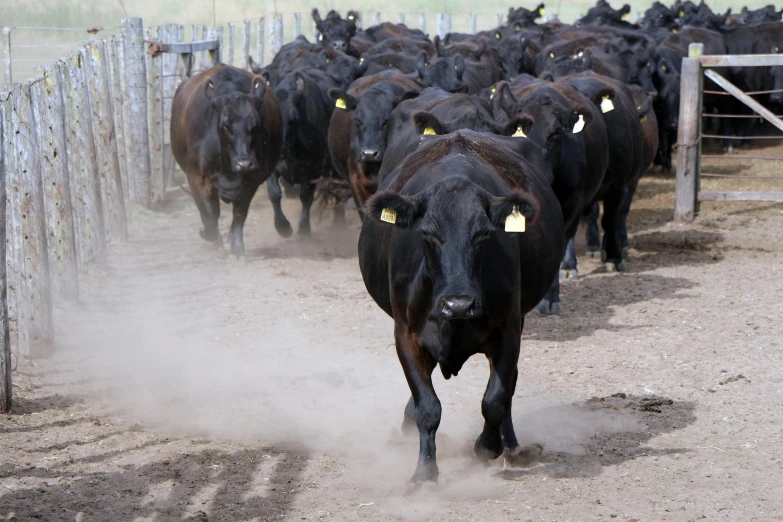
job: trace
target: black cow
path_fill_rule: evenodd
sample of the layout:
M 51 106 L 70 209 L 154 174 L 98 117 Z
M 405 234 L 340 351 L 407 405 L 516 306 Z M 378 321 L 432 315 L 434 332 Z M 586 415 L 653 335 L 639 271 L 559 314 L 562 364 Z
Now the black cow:
M 300 197 L 302 208 L 299 224 L 298 233 L 305 236 L 310 234 L 310 209 L 314 199 L 316 187 L 316 181 L 320 178 L 331 175 L 332 168 L 328 150 L 328 128 L 334 105 L 328 94 L 329 89 L 341 87 L 331 77 L 318 70 L 297 70 L 282 78 L 274 92 L 280 104 L 283 128 L 283 148 L 281 161 L 267 182 L 269 196 L 274 208 L 276 230 L 283 237 L 291 236 L 292 228 L 281 208 L 282 193 L 278 181 L 279 176 L 291 185 L 300 185 Z
M 774 5 L 768 5 L 764 7 L 754 10 L 748 10 L 747 6 L 743 8 L 737 21 L 739 23 L 751 25 L 763 23 L 776 22 L 780 22 L 783 14 L 783 9 L 777 12 Z
M 397 71 L 387 71 L 371 77 L 365 77 L 350 87 L 346 92 L 340 89 L 332 89 L 329 94 L 337 108 L 332 115 L 329 128 L 329 150 L 334 168 L 345 180 L 349 181 L 357 209 L 362 210 L 366 201 L 375 191 L 377 186 L 377 175 L 387 147 L 388 122 L 393 109 L 401 102 L 416 96 L 424 88 L 421 84 Z
M 174 157 L 186 174 L 191 191 L 205 228 L 200 232 L 201 237 L 222 247 L 222 241 L 218 226 L 220 210 L 219 200 L 233 204 L 233 220 L 231 226 L 231 253 L 240 256 L 244 255 L 243 229 L 250 203 L 259 185 L 269 177 L 280 155 L 281 149 L 281 116 L 277 101 L 263 78 L 230 66 L 219 65 L 187 79 L 178 86 L 172 103 L 171 144 Z
M 493 111 L 497 120 L 503 122 L 511 118 L 527 120 L 522 129 L 525 135 L 545 150 L 550 183 L 561 204 L 564 224 L 564 239 L 567 245 L 567 251 L 561 267 L 564 280 L 578 278 L 577 264 L 573 241 L 583 209 L 592 201 L 602 182 L 608 164 L 607 145 L 607 132 L 600 112 L 589 99 L 567 85 L 549 84 L 521 76 L 515 84 L 499 84 L 493 100 Z M 546 314 L 558 314 L 560 309 L 559 281 L 557 279 L 539 306 L 539 312 Z M 601 94 L 612 92 L 607 88 Z
M 356 33 L 357 27 L 358 13 L 354 11 L 349 11 L 346 20 L 342 18 L 339 13 L 334 10 L 330 10 L 327 14 L 326 20 L 322 20 L 317 8 L 312 9 L 312 18 L 316 25 L 319 43 L 323 46 L 344 52 L 358 58 L 359 54 L 351 45 L 351 39 Z
M 438 58 L 431 60 L 426 52 L 422 52 L 417 61 L 417 72 L 419 77 L 424 84 L 433 87 L 437 87 L 445 91 L 454 93 L 459 92 L 465 93 L 468 92 L 468 87 L 463 81 L 463 75 L 465 71 L 465 60 L 462 56 L 458 56 L 451 58 Z
M 507 17 L 507 21 L 509 25 L 514 25 L 518 24 L 525 28 L 532 26 L 536 24 L 536 20 L 543 17 L 545 13 L 545 4 L 541 3 L 532 11 L 522 7 L 516 8 L 510 7 Z
M 412 394 L 404 413 L 403 429 L 417 425 L 420 441 L 419 458 L 412 482 L 438 481 L 435 439 L 441 416 L 441 407 L 430 376 L 437 365 L 446 379 L 457 375 L 467 358 L 481 352 L 489 358 L 490 376 L 481 409 L 486 423 L 473 448 L 480 458 L 493 459 L 505 453 L 511 461 L 522 452 L 515 436 L 511 414 L 524 316 L 540 299 L 556 276 L 563 253 L 562 217 L 557 200 L 545 178 L 542 156 L 531 142 L 524 157 L 511 151 L 505 144 L 518 138 L 504 138 L 465 130 L 444 136 L 426 137 L 421 147 L 381 181 L 380 191 L 370 200 L 359 240 L 359 263 L 366 288 L 378 306 L 394 319 L 394 333 L 397 353 Z M 525 217 L 525 233 L 503 231 L 507 218 L 516 210 Z

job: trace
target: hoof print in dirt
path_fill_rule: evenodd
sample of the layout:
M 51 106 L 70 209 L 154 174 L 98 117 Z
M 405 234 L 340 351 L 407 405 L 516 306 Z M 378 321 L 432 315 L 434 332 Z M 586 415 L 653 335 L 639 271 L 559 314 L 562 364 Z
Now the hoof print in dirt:
M 503 467 L 528 467 L 536 463 L 541 461 L 543 453 L 543 447 L 539 444 L 532 444 L 525 447 L 519 447 L 512 451 L 507 449 L 503 455 Z

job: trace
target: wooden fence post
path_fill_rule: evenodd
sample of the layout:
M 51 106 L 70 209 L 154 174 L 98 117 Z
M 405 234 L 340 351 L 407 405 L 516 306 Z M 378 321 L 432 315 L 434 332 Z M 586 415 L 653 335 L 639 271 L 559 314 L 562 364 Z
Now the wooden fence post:
M 126 222 L 128 215 L 128 210 L 130 202 L 129 196 L 128 169 L 126 152 L 125 127 L 123 116 L 123 109 L 124 101 L 122 97 L 122 76 L 120 68 L 120 54 L 121 44 L 120 40 L 113 36 L 109 43 L 109 57 L 108 61 L 110 78 L 111 103 L 113 112 L 115 137 L 121 184 L 122 188 L 123 204 L 126 214 Z
M 64 91 L 66 103 L 66 141 L 69 181 L 74 219 L 76 244 L 78 253 L 78 267 L 83 271 L 93 262 L 103 267 L 106 259 L 105 238 L 99 184 L 92 128 L 90 102 L 86 81 L 82 54 L 74 51 L 65 58 L 65 84 Z
M 5 155 L 4 162 L 6 174 L 5 185 L 5 190 L 2 196 L 5 200 L 5 213 L 3 217 L 6 235 L 6 256 L 3 261 L 6 266 L 7 303 L 9 323 L 9 336 L 14 355 L 18 358 L 19 354 L 19 346 L 27 341 L 20 341 L 19 314 L 20 307 L 24 309 L 24 303 L 19 302 L 24 296 L 20 289 L 19 276 L 23 262 L 23 254 L 21 244 L 21 215 L 10 210 L 19 206 L 19 202 L 11 201 L 18 198 L 18 190 L 14 189 L 16 176 L 19 171 L 14 137 L 13 116 L 13 92 L 9 92 L 3 103 L 4 107 L 3 134 Z
M 405 14 L 403 13 L 399 13 L 397 23 L 400 24 L 405 24 Z
M 227 65 L 234 66 L 235 50 L 235 23 L 228 23 L 228 40 L 226 60 L 225 62 Z
M 150 202 L 158 202 L 162 200 L 165 191 L 164 186 L 162 139 L 163 135 L 163 105 L 162 72 L 163 52 L 153 55 L 145 54 L 147 85 L 147 116 L 149 147 L 150 178 L 149 182 Z M 147 28 L 147 39 L 156 41 L 161 39 L 161 27 Z
M 147 123 L 147 88 L 143 26 L 141 18 L 123 18 L 122 23 L 123 28 L 122 35 L 123 39 L 124 61 L 123 67 L 125 72 L 126 83 L 123 95 L 123 124 L 125 125 L 126 153 L 127 158 L 130 202 L 148 208 L 150 200 L 150 182 L 149 137 Z
M 265 30 L 265 21 L 264 17 L 260 17 L 257 21 L 257 30 L 256 53 L 256 59 L 259 66 L 262 66 L 266 63 L 264 54 L 265 36 L 264 34 Z
M 380 25 L 380 13 L 378 12 L 374 12 L 372 16 L 372 25 L 375 26 Z
M 251 37 L 251 24 L 250 20 L 244 20 L 243 25 L 242 55 L 242 59 L 240 68 L 247 70 L 249 70 L 250 43 Z
M 441 39 L 445 38 L 446 34 L 451 33 L 451 14 L 447 13 L 438 13 L 436 16 L 436 21 L 437 33 Z
M 105 236 L 107 241 L 127 241 L 127 225 L 121 181 L 111 95 L 109 85 L 109 72 L 107 62 L 106 41 L 98 40 L 89 43 L 83 52 L 87 85 L 89 90 L 92 128 L 98 175 Z
M 469 18 L 469 33 L 472 34 L 476 34 L 477 30 L 477 14 L 475 13 L 470 13 Z
M 169 185 L 169 180 L 173 173 L 174 162 L 171 150 L 170 127 L 173 99 L 174 95 L 179 84 L 182 80 L 178 73 L 179 55 L 174 53 L 163 53 L 162 58 L 162 166 L 162 185 L 161 200 L 165 197 L 166 189 Z M 175 24 L 164 24 L 161 28 L 161 41 L 165 43 L 175 43 L 179 41 L 179 27 Z
M 8 311 L 8 298 L 6 271 L 6 190 L 6 179 L 7 171 L 5 166 L 6 152 L 4 131 L 5 111 L 5 101 L 6 93 L 0 93 L 0 215 L 2 219 L 0 226 L 0 413 L 6 413 L 11 410 L 13 401 L 11 348 Z
M 505 15 L 501 14 L 497 14 L 497 26 L 499 27 L 503 25 L 505 21 Z
M 283 44 L 283 19 L 281 13 L 273 13 L 269 21 L 270 43 L 270 50 L 271 56 L 265 63 L 271 62 L 271 60 L 279 51 Z
M 14 134 L 16 162 L 16 170 L 8 181 L 7 189 L 14 194 L 9 199 L 10 207 L 6 209 L 20 225 L 18 230 L 14 230 L 14 244 L 21 249 L 21 260 L 16 256 L 15 272 L 13 276 L 17 284 L 18 356 L 31 357 L 43 355 L 52 347 L 53 335 L 51 290 L 39 156 L 37 152 L 37 138 L 29 85 L 17 85 L 13 92 L 12 127 Z
M 210 61 L 210 54 L 207 50 L 200 53 L 199 64 L 199 68 L 201 72 L 208 69 L 213 65 Z M 201 27 L 201 40 L 205 42 L 208 38 L 208 29 L 206 25 Z
M 10 86 L 13 82 L 12 75 L 11 45 L 11 27 L 3 27 L 2 32 L 3 43 L 2 44 L 3 50 L 4 72 L 4 83 Z
M 419 13 L 418 18 L 418 29 L 424 33 L 426 34 L 426 17 L 425 13 Z
M 208 33 L 208 40 L 218 40 L 219 44 L 218 49 L 213 51 L 209 51 L 212 60 L 210 67 L 218 64 L 225 63 L 222 61 L 223 55 L 223 48 L 224 44 L 223 31 L 223 26 L 215 26 L 211 27 Z
M 675 220 L 688 222 L 693 221 L 698 210 L 698 195 L 701 146 L 701 124 L 703 76 L 700 63 L 698 59 L 703 54 L 703 44 L 691 44 L 689 48 L 689 57 L 682 60 L 681 79 L 681 86 L 677 154 Z
M 45 67 L 42 81 L 34 83 L 31 88 L 34 105 L 34 115 L 38 130 L 38 154 L 40 158 L 46 233 L 49 256 L 49 263 L 52 292 L 56 296 L 74 301 L 78 300 L 78 273 L 73 214 L 68 174 L 66 138 L 64 123 L 65 112 L 63 95 L 61 65 Z
M 293 36 L 295 40 L 298 36 L 302 34 L 301 17 L 301 13 L 294 13 L 294 32 Z

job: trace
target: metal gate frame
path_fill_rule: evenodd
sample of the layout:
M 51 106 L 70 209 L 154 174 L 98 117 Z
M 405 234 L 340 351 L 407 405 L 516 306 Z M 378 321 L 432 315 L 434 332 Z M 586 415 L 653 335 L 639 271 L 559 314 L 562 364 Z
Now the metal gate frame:
M 758 115 L 779 129 L 783 131 L 783 121 L 747 94 L 710 68 L 719 67 L 736 67 L 783 66 L 783 54 L 747 55 L 703 55 L 704 44 L 690 44 L 688 57 L 683 59 L 681 74 L 681 91 L 677 151 L 675 220 L 692 222 L 698 212 L 700 201 L 760 201 L 783 202 L 783 192 L 709 192 L 700 190 L 702 133 L 703 75 L 707 77 L 754 111 Z

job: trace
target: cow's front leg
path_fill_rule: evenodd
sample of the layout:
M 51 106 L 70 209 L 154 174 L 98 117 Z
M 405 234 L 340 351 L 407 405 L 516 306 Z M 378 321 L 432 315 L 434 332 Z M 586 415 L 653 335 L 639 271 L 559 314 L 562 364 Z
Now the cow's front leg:
M 600 232 L 598 226 L 598 221 L 600 213 L 599 201 L 596 201 L 588 206 L 589 211 L 586 215 L 587 218 L 586 229 L 587 255 L 591 257 L 596 257 L 599 255 L 601 248 L 601 241 Z
M 315 193 L 316 185 L 309 181 L 302 183 L 300 191 L 300 200 L 302 204 L 302 211 L 298 231 L 298 235 L 303 236 L 308 236 L 311 234 L 310 213 L 311 207 L 313 203 Z
M 267 184 L 268 196 L 273 206 L 274 212 L 274 225 L 276 230 L 281 237 L 286 238 L 290 237 L 293 232 L 291 225 L 283 213 L 281 204 L 282 196 L 282 190 L 279 183 L 277 169 L 270 174 L 267 180 Z
M 411 392 L 415 409 L 415 417 L 420 439 L 420 450 L 416 470 L 411 480 L 415 485 L 428 481 L 437 482 L 439 473 L 436 460 L 436 447 L 435 438 L 441 417 L 441 405 L 432 384 L 431 375 L 436 363 L 422 346 L 419 337 L 404 325 L 395 325 L 395 340 L 398 356 Z
M 502 454 L 504 446 L 504 437 L 508 446 L 518 447 L 511 420 L 511 411 L 512 399 L 516 382 L 517 364 L 519 356 L 521 332 L 521 321 L 515 326 L 513 321 L 509 321 L 500 335 L 500 339 L 493 335 L 494 341 L 487 352 L 490 365 L 490 375 L 488 385 L 482 401 L 482 413 L 485 420 L 484 429 L 477 439 L 473 449 L 479 458 L 487 460 L 494 459 Z M 501 425 L 506 424 L 503 436 L 501 434 Z
M 222 239 L 219 231 L 218 224 L 220 213 L 220 204 L 217 191 L 209 180 L 200 176 L 194 176 L 188 175 L 188 180 L 194 200 L 199 211 L 204 228 L 199 231 L 200 237 L 209 242 L 214 243 L 217 247 L 222 248 Z
M 235 255 L 239 258 L 245 255 L 245 251 L 243 237 L 243 230 L 249 208 L 251 197 L 245 197 L 233 203 L 233 218 L 230 230 L 231 238 L 231 253 Z

